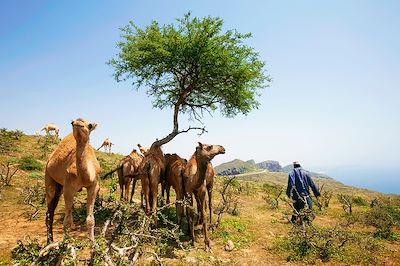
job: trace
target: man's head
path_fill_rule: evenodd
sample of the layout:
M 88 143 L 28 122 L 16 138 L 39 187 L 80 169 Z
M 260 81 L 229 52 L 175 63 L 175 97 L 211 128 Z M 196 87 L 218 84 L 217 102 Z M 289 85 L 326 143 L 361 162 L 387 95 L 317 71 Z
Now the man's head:
M 301 167 L 300 163 L 298 161 L 294 161 L 296 162 L 293 162 L 293 167 L 296 168 Z

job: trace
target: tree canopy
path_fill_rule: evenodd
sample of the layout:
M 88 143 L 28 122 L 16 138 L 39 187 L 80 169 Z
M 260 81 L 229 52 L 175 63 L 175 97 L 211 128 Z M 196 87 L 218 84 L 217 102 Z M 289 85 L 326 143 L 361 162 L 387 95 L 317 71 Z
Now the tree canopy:
M 208 17 L 200 19 L 192 16 L 188 13 L 176 23 L 160 26 L 155 20 L 148 26 L 142 29 L 130 21 L 128 25 L 120 29 L 122 33 L 122 41 L 117 43 L 119 50 L 117 56 L 108 62 L 114 69 L 114 77 L 118 81 L 132 80 L 137 89 L 143 87 L 147 89 L 147 93 L 152 99 L 153 107 L 161 109 L 168 107 L 173 108 L 173 130 L 169 135 L 158 141 L 159 145 L 167 143 L 180 133 L 193 129 L 179 130 L 178 117 L 179 113 L 186 113 L 200 123 L 205 113 L 210 113 L 218 109 L 227 117 L 233 117 L 240 113 L 246 115 L 252 110 L 259 106 L 257 99 L 261 89 L 266 87 L 270 81 L 270 77 L 264 73 L 264 62 L 260 60 L 258 53 L 252 48 L 245 44 L 244 40 L 251 37 L 250 33 L 242 34 L 234 30 L 223 31 L 223 20 L 219 18 Z

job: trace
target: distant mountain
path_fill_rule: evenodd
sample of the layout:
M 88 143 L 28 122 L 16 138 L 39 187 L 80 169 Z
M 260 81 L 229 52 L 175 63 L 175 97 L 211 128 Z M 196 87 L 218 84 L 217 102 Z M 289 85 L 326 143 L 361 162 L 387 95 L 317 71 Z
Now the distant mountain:
M 256 166 L 260 169 L 265 169 L 271 172 L 281 172 L 282 170 L 282 168 L 278 161 L 271 160 L 267 160 L 256 164 Z
M 256 164 L 254 160 L 243 161 L 239 159 L 236 159 L 229 162 L 224 163 L 215 167 L 216 173 L 220 175 L 234 175 L 246 173 L 254 172 L 258 170 L 266 170 L 272 172 L 281 172 L 282 168 L 278 161 L 270 160 L 264 161 Z
M 239 159 L 236 159 L 229 162 L 223 163 L 215 167 L 215 171 L 220 175 L 231 175 L 245 173 L 254 171 L 258 169 L 254 160 L 243 161 Z
M 310 171 L 306 170 L 312 175 L 310 176 L 321 178 L 331 179 L 333 178 L 325 174 L 324 174 Z M 288 173 L 293 170 L 293 164 L 291 164 L 284 166 L 282 169 L 282 171 Z

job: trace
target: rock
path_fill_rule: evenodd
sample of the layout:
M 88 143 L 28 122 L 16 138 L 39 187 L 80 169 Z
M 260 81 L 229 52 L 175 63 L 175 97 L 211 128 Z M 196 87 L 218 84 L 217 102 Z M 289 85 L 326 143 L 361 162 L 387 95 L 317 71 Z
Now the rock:
M 231 263 L 231 259 L 225 259 L 221 261 L 223 262 L 221 263 L 226 264 L 230 264 Z
M 234 248 L 234 243 L 230 240 L 228 240 L 226 245 L 225 248 L 226 251 L 232 251 Z
M 268 160 L 256 164 L 257 167 L 263 169 L 265 169 L 271 172 L 281 172 L 282 170 L 282 168 L 278 161 Z
M 188 256 L 184 258 L 184 261 L 189 264 L 195 264 L 199 261 L 194 257 L 192 257 Z

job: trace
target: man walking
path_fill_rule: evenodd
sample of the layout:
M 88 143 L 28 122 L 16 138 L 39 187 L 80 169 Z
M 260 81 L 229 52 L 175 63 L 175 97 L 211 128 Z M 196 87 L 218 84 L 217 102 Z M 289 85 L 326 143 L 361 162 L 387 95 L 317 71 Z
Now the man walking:
M 297 213 L 292 215 L 291 221 L 292 223 L 296 222 L 297 214 L 303 209 L 312 210 L 312 201 L 309 189 L 311 187 L 315 197 L 319 197 L 320 193 L 318 189 L 312 179 L 309 173 L 301 168 L 299 162 L 293 162 L 294 169 L 289 173 L 288 180 L 288 184 L 286 193 L 288 197 L 294 201 L 294 207 Z

